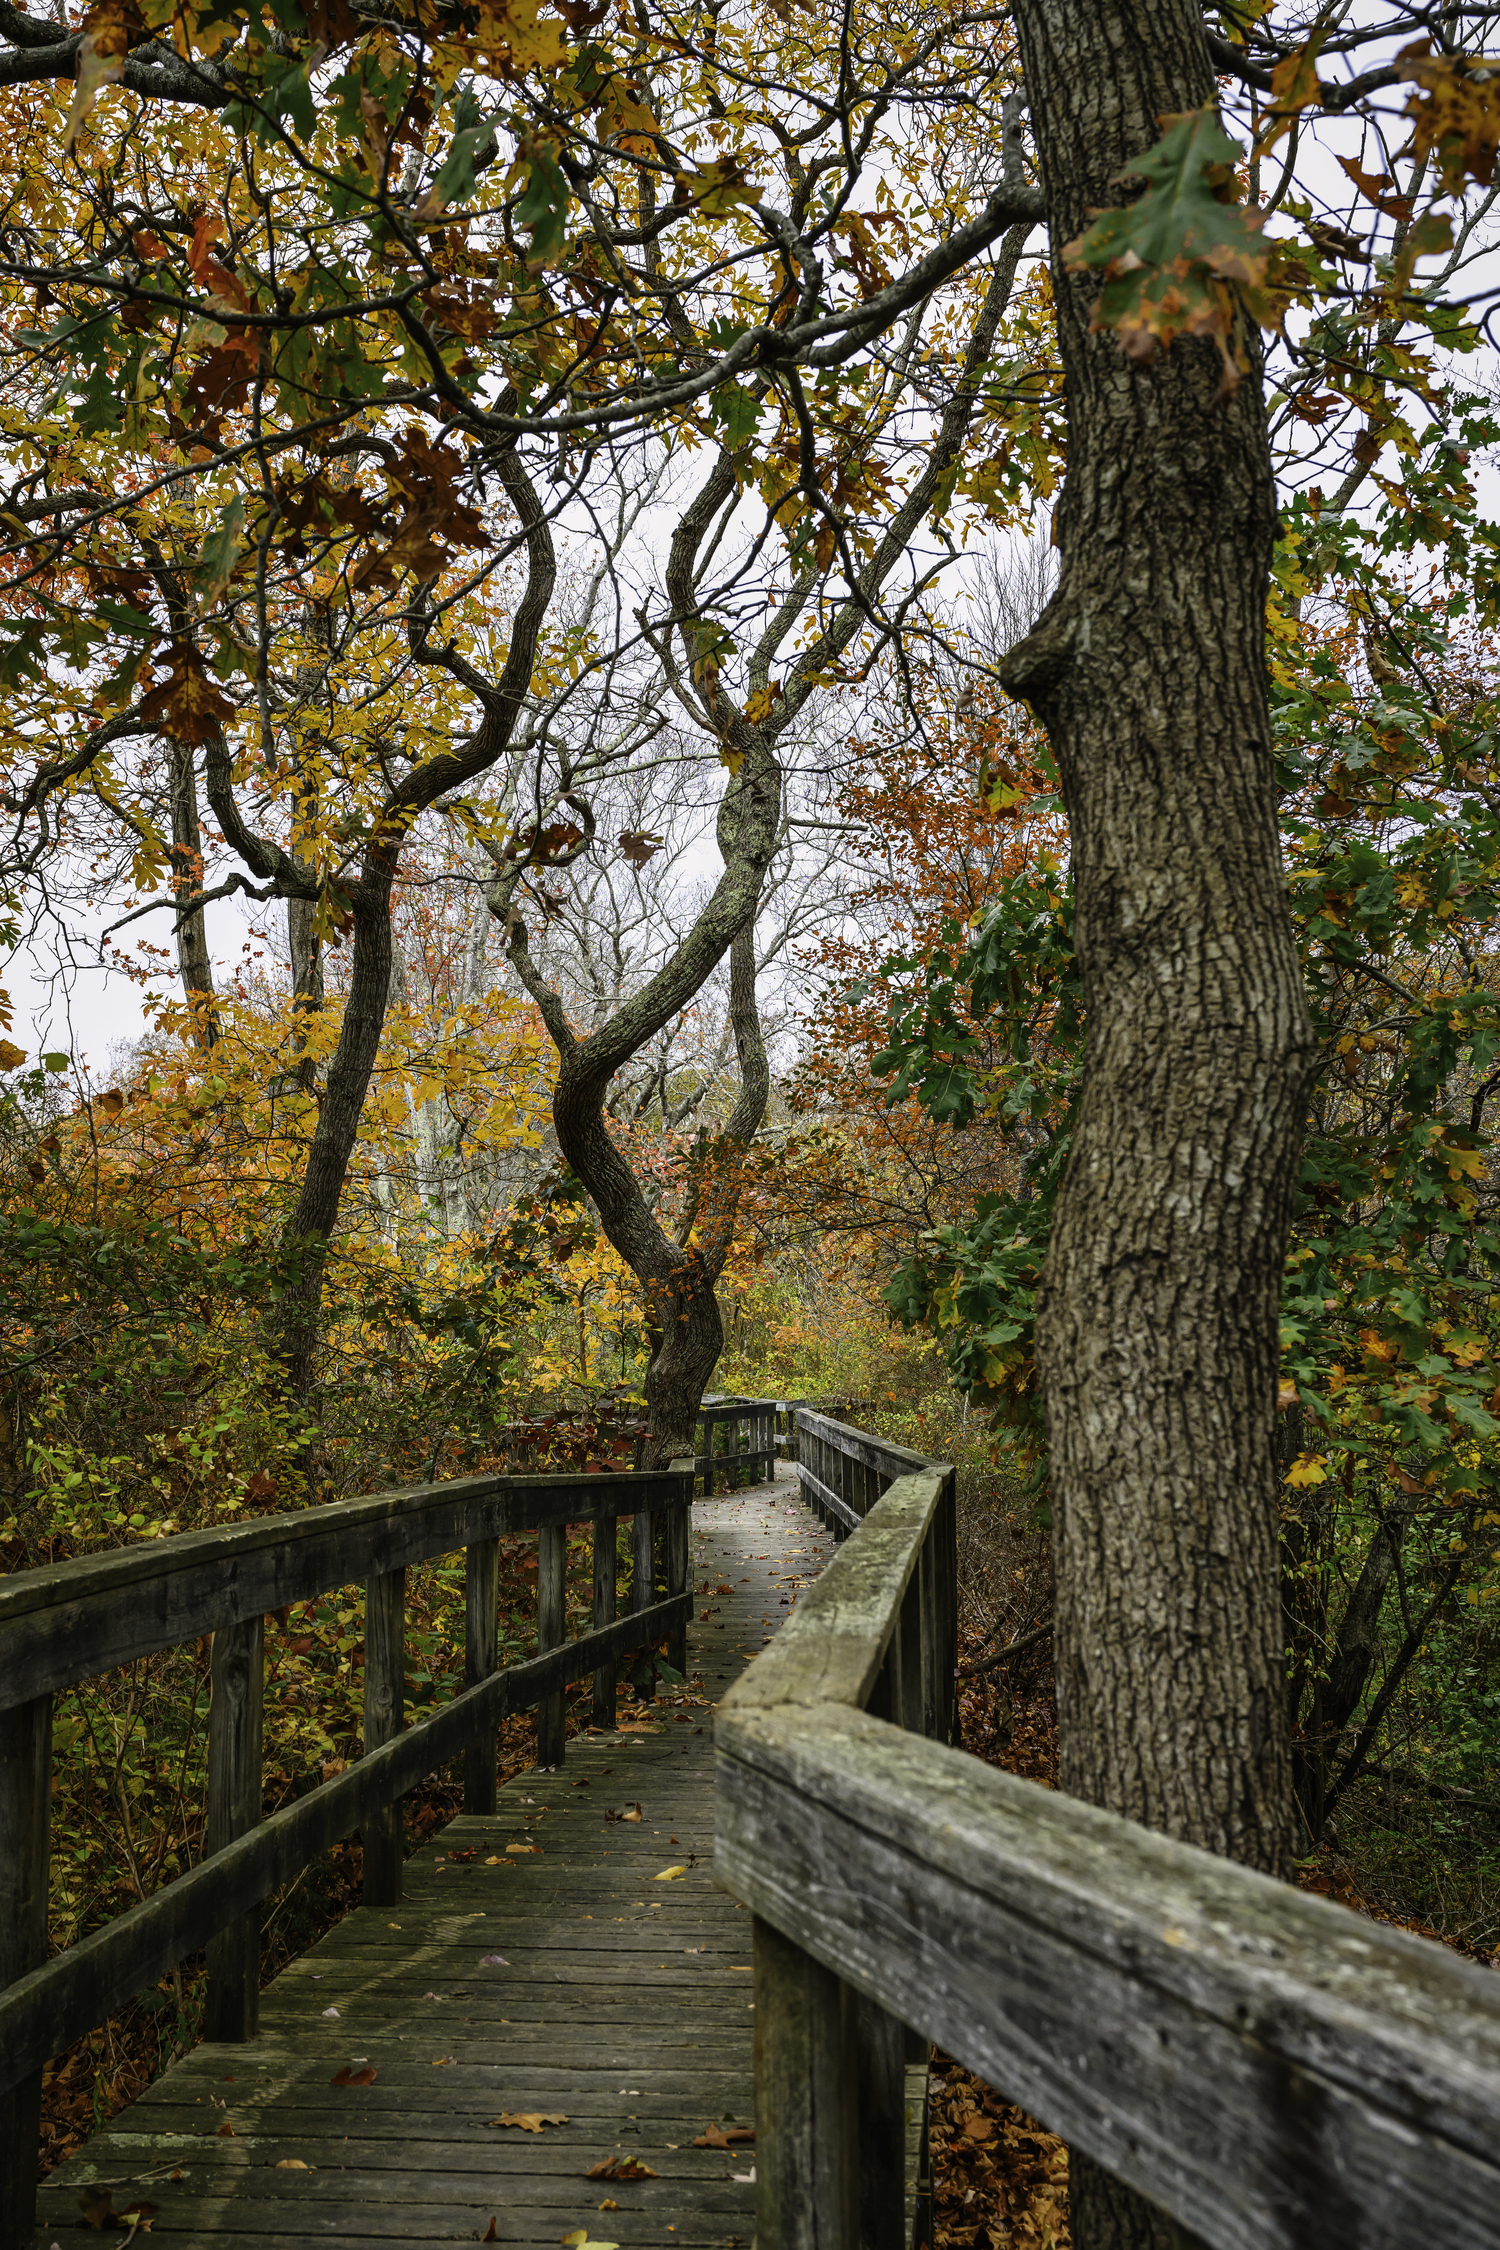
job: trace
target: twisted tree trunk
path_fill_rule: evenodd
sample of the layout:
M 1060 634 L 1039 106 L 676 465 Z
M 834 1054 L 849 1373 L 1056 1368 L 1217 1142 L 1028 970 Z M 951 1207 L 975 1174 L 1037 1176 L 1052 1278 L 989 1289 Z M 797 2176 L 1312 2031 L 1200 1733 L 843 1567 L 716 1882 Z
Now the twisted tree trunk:
M 1220 356 L 1208 341 L 1179 341 L 1153 370 L 1134 371 L 1110 335 L 1088 333 L 1098 277 L 1069 272 L 1060 248 L 1086 229 L 1090 209 L 1130 200 L 1140 184 L 1114 178 L 1160 137 L 1160 117 L 1211 102 L 1215 82 L 1193 0 L 1017 0 L 1016 19 L 1052 237 L 1052 272 L 1068 398 L 1068 474 L 1059 512 L 1062 579 L 1036 630 L 1004 660 L 1003 680 L 1047 725 L 1071 824 L 1078 952 L 1090 1021 L 1086 1084 L 1039 1303 L 1036 1343 L 1049 1417 L 1057 1585 L 1056 1653 L 1064 1787 L 1148 1826 L 1276 1874 L 1288 1870 L 1293 1844 L 1278 1573 L 1275 1429 L 1279 1287 L 1312 1047 L 1280 867 L 1265 681 L 1264 608 L 1276 513 L 1258 355 L 1229 403 L 1218 403 Z M 1171 2223 L 1081 2159 L 1072 2174 L 1078 2250 L 1170 2243 Z

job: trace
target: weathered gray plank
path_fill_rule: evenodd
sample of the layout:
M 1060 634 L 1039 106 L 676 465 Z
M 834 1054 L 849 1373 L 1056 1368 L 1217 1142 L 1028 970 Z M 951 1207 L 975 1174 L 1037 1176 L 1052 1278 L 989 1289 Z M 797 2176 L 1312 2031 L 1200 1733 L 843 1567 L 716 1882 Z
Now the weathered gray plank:
M 565 1626 L 566 1566 L 566 1525 L 560 1524 L 545 1526 L 538 1533 L 538 1585 L 537 1598 L 538 1650 L 543 1654 L 563 1644 Z M 540 1698 L 538 1710 L 538 1765 L 545 1770 L 561 1767 L 565 1757 L 565 1729 L 562 1684 Z
M 756 2250 L 843 2250 L 858 2241 L 859 2184 L 858 2081 L 851 1996 L 841 1979 L 770 1923 L 757 1919 L 754 1932 L 756 2037 L 755 2042 L 757 2155 Z
M 50 1844 L 51 1698 L 45 1695 L 22 1707 L 0 1713 L 0 1984 L 23 1977 L 46 1960 Z M 32 2238 L 41 2088 L 40 2058 L 36 2058 L 0 2092 L 0 2250 L 27 2250 Z
M 211 1856 L 225 1849 L 260 1823 L 263 1797 L 264 1620 L 258 1615 L 215 1633 L 212 1642 L 206 1852 Z M 208 1988 L 205 2005 L 204 2036 L 212 2040 L 247 2041 L 255 2037 L 258 2021 L 260 1914 L 254 1909 L 219 1932 L 208 1944 Z
M 1359 1921 L 1340 1908 L 843 1708 L 757 1707 L 741 1696 L 719 1721 L 717 1873 L 739 1898 L 861 1992 L 879 2000 L 1220 2250 L 1403 2250 L 1431 2241 L 1449 2250 L 1495 2250 L 1500 2243 L 1500 1987 L 1443 1948 Z
M 807 1466 L 799 1465 L 798 1473 L 804 1500 L 810 1497 L 831 1514 L 846 1531 L 858 1530 L 863 1519 L 836 1490 L 827 1484 Z
M 0 1708 L 13 1706 L 138 1658 L 345 1584 L 404 1568 L 484 1539 L 549 1524 L 588 1521 L 601 1503 L 626 1516 L 643 1504 L 661 1506 L 681 1497 L 681 1480 L 668 1473 L 647 1472 L 585 1478 L 477 1478 L 432 1485 L 174 1537 L 0 1578 Z
M 676 1623 L 678 1604 L 667 1600 L 600 1633 L 590 1633 L 550 1654 L 497 1673 L 286 1809 L 269 1818 L 250 1834 L 0 1993 L 0 2092 L 4 2092 L 254 1905 L 320 1854 L 514 1711 L 527 1708 L 561 1683 L 587 1675 L 605 1651 L 619 1652 L 655 1638 Z
M 499 1545 L 495 1538 L 472 1542 L 465 1549 L 465 1685 L 469 1688 L 490 1677 L 497 1668 Z M 483 1735 L 467 1747 L 464 1760 L 464 1811 L 470 1815 L 493 1815 L 497 1802 L 497 1741 Z

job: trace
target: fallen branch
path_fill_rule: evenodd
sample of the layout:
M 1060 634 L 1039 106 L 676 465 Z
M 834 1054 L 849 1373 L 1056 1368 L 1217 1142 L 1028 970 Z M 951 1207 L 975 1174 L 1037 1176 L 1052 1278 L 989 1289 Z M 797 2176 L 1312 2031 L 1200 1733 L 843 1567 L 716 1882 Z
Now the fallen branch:
M 1025 1653 L 1049 1636 L 1053 1630 L 1051 1618 L 1011 1642 L 993 1655 L 979 1662 L 959 1667 L 956 1676 L 959 1680 L 975 1677 L 988 1672 L 1004 1664 L 1012 1658 Z

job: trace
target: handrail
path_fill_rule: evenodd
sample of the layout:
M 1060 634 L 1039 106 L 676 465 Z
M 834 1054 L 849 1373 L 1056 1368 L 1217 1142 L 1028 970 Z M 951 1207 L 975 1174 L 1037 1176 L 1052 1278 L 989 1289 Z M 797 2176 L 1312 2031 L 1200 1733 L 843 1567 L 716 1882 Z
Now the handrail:
M 344 1835 L 363 1828 L 365 1902 L 399 1902 L 402 1853 L 398 1800 L 435 1768 L 463 1755 L 466 1812 L 496 1810 L 495 1728 L 514 1711 L 538 1707 L 538 1763 L 563 1762 L 565 1685 L 593 1674 L 595 1724 L 615 1725 L 617 1659 L 666 1638 L 670 1662 L 683 1672 L 693 1597 L 689 1517 L 697 1463 L 684 1459 L 659 1472 L 477 1477 L 421 1486 L 159 1540 L 0 1578 L 0 2250 L 26 2250 L 33 2236 L 41 2065 L 165 1970 L 206 1944 L 209 1958 L 206 2035 L 243 2041 L 258 2027 L 259 1902 Z M 46 1958 L 52 1699 L 62 1688 L 211 1633 L 207 1851 L 199 1865 L 53 1959 Z M 263 1631 L 266 1615 L 359 1579 L 366 1582 L 364 1754 L 350 1769 L 262 1820 Z M 462 1548 L 465 1554 L 466 1686 L 444 1707 L 408 1728 L 404 1723 L 405 1571 L 415 1563 Z M 499 1538 L 532 1529 L 538 1537 L 538 1657 L 500 1670 L 496 1663 Z M 565 1641 L 566 1526 L 593 1524 L 593 1630 Z M 629 1614 L 617 1616 L 616 1523 L 635 1520 Z M 742 1401 L 737 1411 L 774 1414 L 777 1401 Z
M 863 2167 L 892 2099 L 896 2023 L 938 2043 L 1216 2250 L 1417 2250 L 1496 2250 L 1500 2243 L 1500 1982 L 1450 1952 L 969 1757 L 940 1740 L 914 1742 L 913 1657 L 952 1676 L 952 1649 L 919 1589 L 940 1518 L 929 1470 L 891 1484 L 720 1708 L 717 1724 L 717 1878 L 755 1913 L 757 2033 L 757 2240 L 760 2250 L 895 2250 L 902 2237 L 899 2196 L 871 2203 Z M 808 1437 L 837 1447 L 838 1428 L 815 1416 Z M 891 1453 L 861 1432 L 851 1462 Z

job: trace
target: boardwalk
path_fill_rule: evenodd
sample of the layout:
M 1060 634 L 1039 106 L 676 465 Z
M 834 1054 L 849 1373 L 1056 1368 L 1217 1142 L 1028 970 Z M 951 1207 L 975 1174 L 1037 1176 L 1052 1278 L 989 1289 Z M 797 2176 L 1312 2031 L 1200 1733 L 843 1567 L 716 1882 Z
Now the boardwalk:
M 747 2247 L 753 2231 L 753 2147 L 695 2148 L 711 2125 L 724 2135 L 752 2124 L 749 1916 L 713 1887 L 712 1703 L 776 1629 L 800 1581 L 818 1572 L 833 1542 L 783 1481 L 693 1508 L 698 1599 L 688 1650 L 702 1690 L 661 1711 L 659 1725 L 571 1742 L 561 1773 L 521 1775 L 502 1792 L 498 1818 L 461 1817 L 408 1863 L 400 1908 L 354 1912 L 262 1996 L 262 2037 L 251 2046 L 200 2045 L 44 2185 L 38 2243 L 74 2241 L 101 2188 L 122 2211 L 144 2198 L 158 2206 L 151 2237 L 182 2246 L 232 2240 L 236 2250 L 298 2250 L 298 2245 L 474 2242 L 549 2245 L 584 2228 L 591 2244 Z M 594 2166 L 633 2159 L 656 2175 L 631 2181 L 589 2176 Z M 563 2117 L 534 2131 L 501 2119 Z

